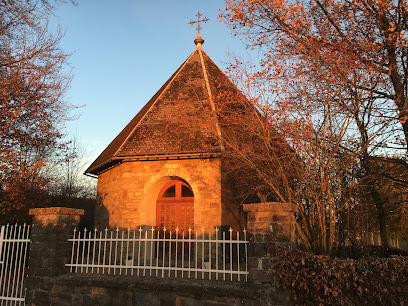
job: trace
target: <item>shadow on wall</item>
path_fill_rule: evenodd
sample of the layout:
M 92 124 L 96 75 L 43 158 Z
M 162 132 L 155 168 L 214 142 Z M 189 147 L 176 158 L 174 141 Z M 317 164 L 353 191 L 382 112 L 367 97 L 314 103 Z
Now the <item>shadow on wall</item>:
M 97 203 L 96 199 L 95 199 L 74 198 L 71 203 L 70 208 L 83 209 L 85 211 L 83 217 L 82 215 L 80 221 L 79 225 L 79 229 L 82 230 L 86 227 L 88 229 L 92 229 L 94 226 L 95 212 L 97 204 Z
M 103 195 L 99 194 L 97 196 L 95 208 L 94 219 L 94 227 L 95 227 L 101 230 L 105 228 L 109 228 L 109 212 L 107 208 L 103 205 L 103 201 L 106 196 L 106 194 Z
M 85 228 L 90 229 L 94 227 L 95 212 L 97 204 L 97 200 L 93 198 L 88 198 L 66 197 L 53 197 L 48 204 L 47 207 L 63 207 L 79 209 L 83 209 L 85 214 L 81 216 L 79 225 L 79 229 L 82 230 Z

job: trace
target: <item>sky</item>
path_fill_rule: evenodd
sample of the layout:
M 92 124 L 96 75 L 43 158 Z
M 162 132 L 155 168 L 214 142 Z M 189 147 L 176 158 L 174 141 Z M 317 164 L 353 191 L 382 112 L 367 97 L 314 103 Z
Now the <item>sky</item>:
M 65 33 L 61 46 L 65 51 L 74 53 L 70 60 L 72 67 L 73 79 L 66 97 L 69 102 L 80 107 L 71 114 L 78 119 L 67 122 L 67 132 L 71 135 L 75 135 L 88 153 L 89 165 L 108 145 L 127 124 L 161 87 L 173 73 L 195 49 L 194 39 L 197 35 L 196 25 L 189 25 L 190 20 L 197 20 L 197 11 L 210 20 L 202 25 L 201 35 L 205 42 L 202 47 L 212 59 L 225 71 L 228 51 L 237 51 L 245 49 L 244 45 L 238 38 L 234 37 L 224 23 L 218 21 L 218 8 L 225 8 L 224 0 L 156 0 L 152 1 L 126 0 L 111 1 L 103 0 L 79 0 L 77 7 L 69 3 L 60 6 L 55 15 Z

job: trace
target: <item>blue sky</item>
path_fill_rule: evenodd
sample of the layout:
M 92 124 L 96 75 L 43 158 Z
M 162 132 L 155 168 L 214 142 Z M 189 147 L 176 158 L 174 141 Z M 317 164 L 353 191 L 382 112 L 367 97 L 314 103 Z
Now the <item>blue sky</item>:
M 196 20 L 197 10 L 211 20 L 202 25 L 201 35 L 205 41 L 203 48 L 216 63 L 224 70 L 228 51 L 244 50 L 244 45 L 238 39 L 233 37 L 225 24 L 218 21 L 218 8 L 225 8 L 224 0 L 207 0 L 135 1 L 80 0 L 77 7 L 70 4 L 62 5 L 56 13 L 60 23 L 66 33 L 61 45 L 67 52 L 73 52 L 71 59 L 74 77 L 67 98 L 70 103 L 84 106 L 73 113 L 80 118 L 67 124 L 67 132 L 78 135 L 79 140 L 89 153 L 91 163 L 159 89 L 195 48 L 194 40 L 197 34 L 196 27 L 188 24 L 192 19 Z

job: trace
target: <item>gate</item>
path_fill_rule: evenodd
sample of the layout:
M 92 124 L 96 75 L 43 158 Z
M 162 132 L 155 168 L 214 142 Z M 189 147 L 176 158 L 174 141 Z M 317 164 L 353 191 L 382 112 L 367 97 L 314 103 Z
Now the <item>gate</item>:
M 30 226 L 25 224 L 23 225 L 11 225 L 7 224 L 0 227 L 0 305 L 23 305 L 25 301 L 25 288 L 24 284 L 26 261 L 27 254 L 30 241 L 29 236 Z

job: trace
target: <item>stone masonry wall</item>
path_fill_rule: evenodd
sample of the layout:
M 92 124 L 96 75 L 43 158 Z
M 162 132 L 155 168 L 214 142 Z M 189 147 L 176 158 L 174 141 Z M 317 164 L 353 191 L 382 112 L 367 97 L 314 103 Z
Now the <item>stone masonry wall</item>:
M 282 291 L 271 290 L 261 285 L 242 283 L 235 283 L 220 281 L 211 281 L 188 279 L 148 278 L 133 276 L 94 275 L 76 274 L 69 274 L 53 278 L 41 278 L 35 285 L 42 290 L 37 292 L 30 301 L 31 305 L 56 305 L 60 306 L 69 305 L 120 305 L 125 306 L 129 305 L 152 306 L 201 306 L 276 305 L 288 305 L 288 296 Z
M 97 188 L 98 196 L 95 225 L 100 228 L 106 226 L 132 229 L 142 225 L 156 225 L 156 202 L 158 194 L 163 185 L 173 178 L 182 178 L 191 186 L 194 193 L 194 220 L 196 229 L 206 228 L 211 230 L 216 226 L 221 226 L 221 192 L 220 163 L 219 159 L 195 159 L 173 160 L 143 161 L 126 162 L 106 172 L 99 175 Z
M 290 305 L 289 295 L 281 288 L 274 287 L 270 261 L 276 259 L 275 249 L 277 245 L 291 247 L 290 235 L 279 236 L 279 242 L 276 241 L 276 235 L 272 232 L 265 232 L 249 233 L 248 258 L 249 275 L 248 282 L 238 282 L 192 279 L 169 278 L 115 275 L 85 274 L 70 273 L 64 265 L 70 261 L 70 244 L 67 239 L 72 236 L 72 229 L 79 223 L 79 216 L 84 212 L 80 210 L 61 208 L 48 208 L 29 211 L 34 215 L 34 225 L 32 233 L 32 240 L 31 255 L 28 262 L 29 267 L 28 271 L 26 304 L 35 306 L 50 305 L 125 305 L 200 306 L 267 305 Z
M 67 240 L 72 237 L 73 229 L 79 224 L 80 216 L 84 214 L 84 210 L 59 207 L 51 207 L 49 208 L 39 208 L 31 209 L 29 214 L 33 216 L 33 223 L 31 231 L 30 258 L 28 273 L 30 277 L 43 276 L 55 276 L 63 274 L 67 271 L 64 265 L 68 263 L 71 253 L 71 245 Z
M 277 248 L 280 247 L 289 250 L 296 247 L 295 239 L 296 241 L 295 231 L 296 223 L 294 214 L 297 210 L 297 206 L 290 203 L 283 203 L 274 202 L 270 203 L 244 204 L 243 208 L 248 214 L 248 220 L 247 224 L 248 232 L 248 241 L 250 242 L 248 246 L 248 268 L 250 279 L 255 282 L 262 283 L 270 282 L 273 278 L 273 272 L 271 269 L 271 262 L 277 259 Z
M 273 279 L 272 261 L 277 260 L 277 249 L 282 248 L 287 250 L 291 250 L 295 248 L 295 244 L 288 241 L 278 241 L 274 239 L 274 235 L 270 233 L 258 233 L 256 234 L 248 233 L 248 261 L 249 281 L 257 283 L 271 283 Z

